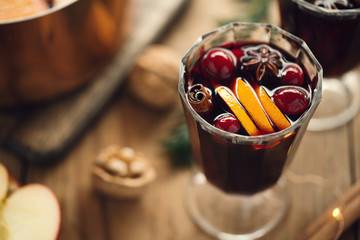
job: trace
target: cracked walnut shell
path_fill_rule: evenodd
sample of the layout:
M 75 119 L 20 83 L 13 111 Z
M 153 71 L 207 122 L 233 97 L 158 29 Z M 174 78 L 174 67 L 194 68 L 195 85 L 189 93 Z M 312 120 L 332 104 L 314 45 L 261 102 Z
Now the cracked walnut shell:
M 129 88 L 131 93 L 141 102 L 152 108 L 160 110 L 166 109 L 172 106 L 178 98 L 177 89 L 180 58 L 177 53 L 170 48 L 163 45 L 155 44 L 145 49 L 136 60 L 134 65 L 129 74 Z
M 117 198 L 137 198 L 144 192 L 146 188 L 154 179 L 156 175 L 155 171 L 141 154 L 134 151 L 134 149 L 127 147 L 122 148 L 112 145 L 102 150 L 99 154 L 95 162 L 93 169 L 93 180 L 95 188 L 105 194 Z

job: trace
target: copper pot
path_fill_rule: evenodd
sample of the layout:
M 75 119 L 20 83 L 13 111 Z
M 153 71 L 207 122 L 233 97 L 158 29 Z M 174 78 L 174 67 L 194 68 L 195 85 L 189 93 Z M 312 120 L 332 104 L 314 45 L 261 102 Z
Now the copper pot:
M 0 106 L 11 106 L 27 104 L 46 100 L 57 97 L 76 89 L 91 81 L 112 58 L 119 49 L 129 32 L 130 0 L 71 0 L 66 3 L 57 5 L 34 15 L 8 20 L 0 20 Z

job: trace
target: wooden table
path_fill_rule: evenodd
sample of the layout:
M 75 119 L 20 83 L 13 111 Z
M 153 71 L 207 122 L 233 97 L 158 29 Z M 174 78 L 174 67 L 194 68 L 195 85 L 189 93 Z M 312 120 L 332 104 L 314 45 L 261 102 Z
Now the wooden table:
M 0 153 L 0 162 L 4 163 L 13 175 L 23 183 L 39 182 L 48 186 L 54 191 L 60 201 L 62 218 L 59 240 L 174 240 L 206 240 L 213 239 L 204 233 L 191 222 L 184 205 L 184 190 L 189 174 L 189 168 L 175 168 L 171 166 L 169 157 L 162 145 L 162 141 L 167 138 L 177 121 L 181 108 L 179 103 L 169 111 L 157 112 L 137 102 L 129 93 L 126 87 L 117 92 L 109 105 L 105 108 L 79 141 L 57 163 L 46 166 L 27 163 L 3 150 Z M 323 184 L 302 181 L 298 182 L 293 178 L 289 179 L 291 202 L 290 210 L 278 227 L 261 239 L 294 239 L 311 222 L 336 200 L 335 189 L 346 191 L 356 180 L 360 179 L 360 151 L 357 147 L 360 143 L 360 116 L 357 116 L 354 120 L 345 126 L 327 132 L 307 132 L 289 169 L 291 173 L 299 175 L 312 174 L 321 177 Z M 93 189 L 91 171 L 94 160 L 99 151 L 110 144 L 116 144 L 120 146 L 129 146 L 144 153 L 157 171 L 157 177 L 143 197 L 137 201 L 118 201 L 99 194 Z M 218 20 L 230 19 L 242 13 L 242 3 L 235 1 L 198 0 L 190 2 L 186 10 L 159 41 L 164 44 L 173 48 L 181 55 L 191 46 L 198 36 L 218 26 Z M 356 223 L 342 235 L 340 239 L 359 240 L 360 225 Z

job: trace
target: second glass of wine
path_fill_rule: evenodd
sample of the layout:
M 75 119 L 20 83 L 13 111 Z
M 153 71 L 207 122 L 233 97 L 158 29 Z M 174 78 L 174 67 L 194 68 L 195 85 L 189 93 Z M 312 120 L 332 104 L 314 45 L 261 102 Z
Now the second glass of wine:
M 360 105 L 360 85 L 359 80 L 360 76 L 359 71 L 356 67 L 360 64 L 360 2 L 356 0 L 279 0 L 281 23 L 282 28 L 294 34 L 304 40 L 319 61 L 324 70 L 323 93 L 323 97 L 322 102 L 309 124 L 308 130 L 319 131 L 332 129 L 344 125 L 353 119 L 357 115 Z
M 196 224 L 207 233 L 221 240 L 235 240 L 254 239 L 264 235 L 280 222 L 288 209 L 289 203 L 286 180 L 282 175 L 284 169 L 294 156 L 311 117 L 319 103 L 321 98 L 322 68 L 304 42 L 293 35 L 273 25 L 256 23 L 230 23 L 200 37 L 183 58 L 180 65 L 180 76 L 178 88 L 188 127 L 194 160 L 194 169 L 186 189 L 186 204 L 189 215 Z

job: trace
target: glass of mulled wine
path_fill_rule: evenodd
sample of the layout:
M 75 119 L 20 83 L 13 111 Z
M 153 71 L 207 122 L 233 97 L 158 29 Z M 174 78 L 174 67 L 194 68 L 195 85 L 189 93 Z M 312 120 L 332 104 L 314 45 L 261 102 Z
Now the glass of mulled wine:
M 304 40 L 319 61 L 324 70 L 323 93 L 323 97 L 322 102 L 310 122 L 309 127 L 310 130 L 318 131 L 332 129 L 343 125 L 350 121 L 358 113 L 360 104 L 360 95 L 359 72 L 356 67 L 360 62 L 360 0 L 279 0 L 281 23 L 282 28 L 294 34 Z
M 321 99 L 322 69 L 305 43 L 293 35 L 273 25 L 256 23 L 230 23 L 200 37 L 182 59 L 180 66 L 180 75 L 178 89 L 186 118 L 194 159 L 194 167 L 186 191 L 186 206 L 191 218 L 202 229 L 209 234 L 223 240 L 253 239 L 264 235 L 282 219 L 288 207 L 288 199 L 285 179 L 282 175 L 284 169 L 293 157 L 305 131 L 310 119 Z

